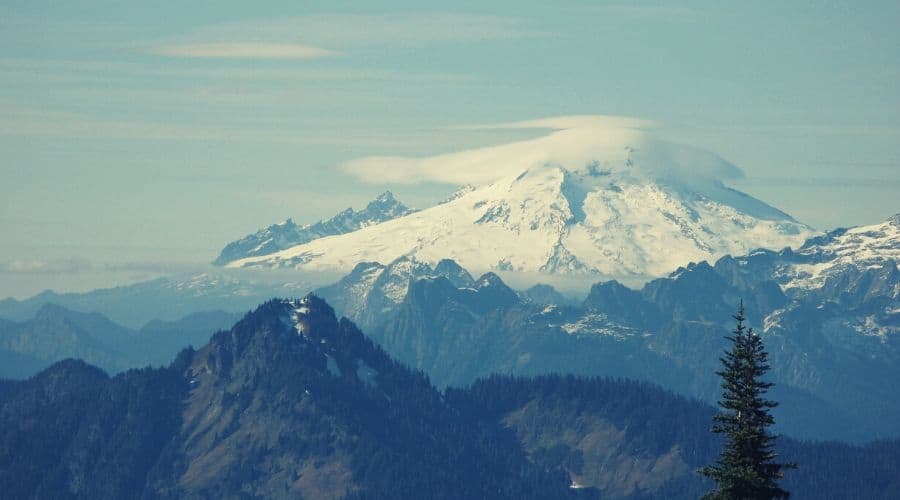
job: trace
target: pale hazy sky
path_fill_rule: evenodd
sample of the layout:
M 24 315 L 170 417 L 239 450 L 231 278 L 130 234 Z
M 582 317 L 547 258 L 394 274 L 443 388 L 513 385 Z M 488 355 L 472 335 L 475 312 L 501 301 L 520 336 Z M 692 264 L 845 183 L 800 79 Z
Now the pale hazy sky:
M 459 125 L 507 122 L 565 115 L 599 114 L 637 117 L 662 124 L 661 136 L 717 152 L 747 174 L 733 185 L 820 229 L 879 222 L 900 209 L 900 2 L 666 2 L 344 2 L 100 1 L 56 2 L 0 1 L 0 296 L 26 296 L 44 288 L 81 289 L 148 277 L 162 271 L 186 269 L 212 260 L 226 242 L 286 217 L 309 223 L 348 206 L 360 206 L 386 188 L 413 206 L 427 206 L 454 189 L 449 184 L 370 184 L 348 175 L 337 166 L 358 157 L 378 155 L 425 156 L 539 136 L 536 130 L 483 130 Z

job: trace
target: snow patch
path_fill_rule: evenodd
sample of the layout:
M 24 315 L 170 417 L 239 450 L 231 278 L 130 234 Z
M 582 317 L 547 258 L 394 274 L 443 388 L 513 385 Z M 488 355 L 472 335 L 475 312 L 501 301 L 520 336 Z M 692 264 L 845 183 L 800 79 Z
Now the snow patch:
M 558 326 L 565 332 L 570 335 L 586 335 L 586 334 L 603 336 L 621 340 L 634 336 L 637 332 L 633 329 L 610 322 L 605 314 L 597 313 L 589 313 L 582 316 L 575 321 L 562 324 Z
M 891 265 L 900 271 L 900 227 L 892 219 L 879 224 L 857 227 L 833 233 L 827 237 L 806 245 L 796 251 L 795 255 L 810 262 L 790 265 L 778 271 L 783 280 L 782 288 L 787 289 L 811 290 L 822 287 L 830 277 L 850 267 L 872 270 L 885 269 Z

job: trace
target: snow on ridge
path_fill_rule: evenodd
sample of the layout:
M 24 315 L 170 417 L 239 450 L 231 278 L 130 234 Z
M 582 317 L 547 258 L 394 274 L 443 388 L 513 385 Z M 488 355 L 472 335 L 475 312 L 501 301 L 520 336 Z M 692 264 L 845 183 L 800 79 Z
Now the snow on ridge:
M 374 265 L 365 270 L 362 275 L 362 279 L 352 283 L 349 290 L 349 295 L 353 298 L 355 303 L 363 304 L 367 295 L 370 293 L 373 288 L 375 282 L 381 277 L 385 270 L 385 267 L 381 265 Z
M 843 268 L 854 266 L 864 269 L 882 269 L 891 261 L 900 271 L 900 220 L 895 216 L 881 223 L 836 231 L 825 237 L 824 241 L 818 241 L 814 244 L 806 245 L 796 251 L 797 255 L 807 258 L 811 262 L 794 264 L 781 272 L 789 277 L 782 287 L 786 289 L 812 289 L 821 287 L 829 276 Z
M 298 335 L 304 335 L 307 327 L 307 317 L 310 312 L 309 301 L 306 297 L 295 300 L 287 300 L 284 302 L 292 308 L 292 309 L 289 315 L 289 319 L 286 321 L 288 325 L 292 325 Z
M 230 262 L 250 256 L 266 255 L 323 237 L 355 231 L 381 222 L 402 216 L 415 211 L 396 199 L 391 191 L 385 191 L 368 204 L 365 208 L 358 210 L 347 208 L 331 218 L 302 226 L 298 226 L 289 218 L 282 222 L 274 224 L 226 245 L 214 262 L 215 265 L 226 265 Z
M 596 335 L 608 337 L 621 341 L 633 336 L 637 333 L 633 328 L 626 327 L 610 322 L 605 314 L 597 313 L 587 313 L 572 321 L 558 325 L 564 332 L 570 335 Z

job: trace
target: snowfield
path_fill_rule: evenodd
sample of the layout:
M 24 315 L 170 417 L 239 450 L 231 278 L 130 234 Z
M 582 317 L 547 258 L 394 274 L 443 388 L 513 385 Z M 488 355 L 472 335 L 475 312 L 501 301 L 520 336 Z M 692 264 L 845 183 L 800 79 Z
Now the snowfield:
M 795 252 L 811 262 L 796 264 L 782 272 L 791 278 L 784 285 L 784 289 L 814 289 L 823 286 L 827 279 L 845 269 L 852 267 L 867 269 L 881 269 L 890 266 L 900 270 L 900 213 L 879 224 L 843 229 L 831 233 L 820 242 L 813 240 Z M 900 296 L 895 290 L 894 297 Z

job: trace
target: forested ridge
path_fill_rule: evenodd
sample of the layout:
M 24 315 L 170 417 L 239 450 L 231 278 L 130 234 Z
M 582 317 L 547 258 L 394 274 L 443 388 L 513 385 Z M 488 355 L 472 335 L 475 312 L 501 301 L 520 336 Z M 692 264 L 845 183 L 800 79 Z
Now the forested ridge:
M 186 349 L 167 368 L 131 370 L 112 377 L 80 361 L 63 360 L 29 380 L 0 382 L 0 491 L 12 498 L 593 498 L 695 498 L 710 486 L 695 470 L 713 459 L 721 443 L 709 431 L 713 409 L 704 403 L 678 396 L 649 383 L 618 379 L 552 375 L 529 378 L 493 375 L 466 387 L 437 391 L 424 375 L 395 362 L 348 320 L 337 320 L 325 302 L 310 296 L 304 304 L 271 300 L 199 349 Z M 801 467 L 788 473 L 783 485 L 798 498 L 891 498 L 899 490 L 894 472 L 900 468 L 900 441 L 884 441 L 861 446 L 801 442 L 781 437 L 778 451 Z M 306 310 L 296 329 L 291 317 Z

